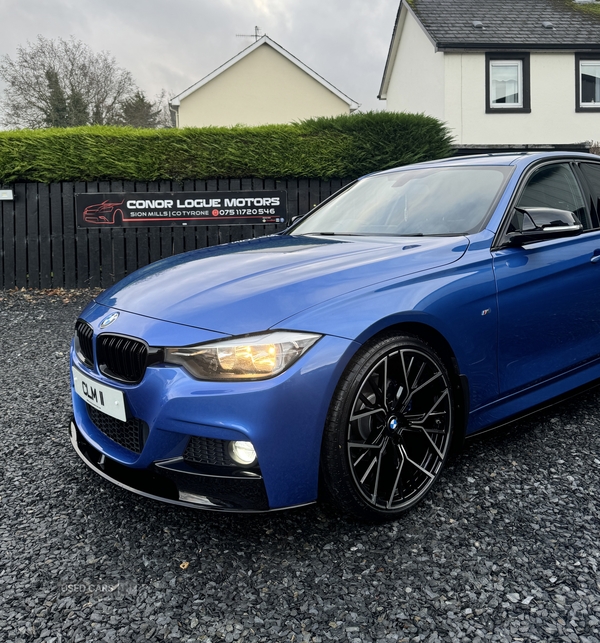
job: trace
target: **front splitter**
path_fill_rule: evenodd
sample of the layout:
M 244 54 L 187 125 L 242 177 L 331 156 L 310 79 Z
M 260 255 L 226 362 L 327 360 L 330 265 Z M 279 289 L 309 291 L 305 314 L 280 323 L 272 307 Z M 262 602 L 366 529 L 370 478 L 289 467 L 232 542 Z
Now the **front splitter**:
M 197 473 L 193 475 L 166 469 L 164 465 L 153 470 L 137 470 L 121 464 L 107 457 L 86 441 L 73 419 L 70 423 L 69 434 L 74 449 L 85 464 L 97 474 L 119 487 L 143 497 L 165 503 L 191 508 L 218 512 L 239 513 L 268 513 L 308 506 L 315 502 L 305 503 L 288 507 L 269 508 L 265 495 L 261 493 L 243 493 L 239 500 L 229 488 L 225 498 L 201 491 L 203 487 L 207 487 L 241 484 L 243 489 L 248 489 L 250 481 L 227 478 L 220 479 L 213 476 L 203 476 Z M 261 506 L 247 506 L 250 502 Z

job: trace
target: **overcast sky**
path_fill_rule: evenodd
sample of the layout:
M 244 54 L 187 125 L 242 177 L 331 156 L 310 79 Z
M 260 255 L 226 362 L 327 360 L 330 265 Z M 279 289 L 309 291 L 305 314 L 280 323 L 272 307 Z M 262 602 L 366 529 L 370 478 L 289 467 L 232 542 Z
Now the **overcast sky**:
M 107 50 L 115 57 L 118 65 L 130 71 L 139 87 L 152 99 L 164 88 L 171 95 L 178 94 L 254 42 L 254 38 L 236 37 L 236 34 L 253 34 L 255 26 L 351 98 L 361 104 L 361 110 L 384 109 L 385 103 L 377 98 L 399 0 L 0 0 L 1 31 L 0 54 L 15 57 L 17 46 L 34 40 L 38 34 L 51 38 L 72 36 L 85 42 L 95 51 Z

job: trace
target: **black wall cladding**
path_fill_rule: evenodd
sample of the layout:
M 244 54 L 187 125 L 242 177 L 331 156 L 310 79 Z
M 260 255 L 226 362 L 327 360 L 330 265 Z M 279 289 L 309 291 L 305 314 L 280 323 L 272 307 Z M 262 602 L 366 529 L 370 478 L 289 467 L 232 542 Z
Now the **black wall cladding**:
M 295 216 L 304 214 L 350 181 L 348 180 L 291 179 L 281 180 L 255 179 L 228 179 L 144 182 L 118 181 L 43 183 L 15 183 L 12 187 L 15 201 L 0 201 L 0 285 L 2 289 L 24 288 L 45 289 L 62 288 L 107 287 L 135 270 L 156 260 L 193 249 L 272 234 L 285 228 L 286 224 L 124 228 L 76 229 L 74 193 L 122 192 L 237 191 L 285 190 L 287 194 L 287 209 L 288 223 Z

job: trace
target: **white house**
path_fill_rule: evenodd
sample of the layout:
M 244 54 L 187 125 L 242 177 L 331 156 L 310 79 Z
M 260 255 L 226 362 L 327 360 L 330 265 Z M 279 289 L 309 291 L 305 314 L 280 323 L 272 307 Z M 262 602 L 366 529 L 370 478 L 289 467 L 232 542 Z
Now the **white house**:
M 358 104 L 265 35 L 220 67 L 172 99 L 170 104 L 176 112 L 177 127 L 187 127 L 280 124 L 316 117 L 348 114 L 358 108 Z
M 563 145 L 600 140 L 600 3 L 592 0 L 413 0 L 401 0 L 378 98 L 386 100 L 387 110 L 423 113 L 439 118 L 448 124 L 458 146 Z

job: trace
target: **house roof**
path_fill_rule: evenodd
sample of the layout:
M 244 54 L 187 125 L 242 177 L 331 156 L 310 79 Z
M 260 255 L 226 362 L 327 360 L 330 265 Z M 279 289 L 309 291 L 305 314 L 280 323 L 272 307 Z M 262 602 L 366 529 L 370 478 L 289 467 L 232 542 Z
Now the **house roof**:
M 600 49 L 600 2 L 568 0 L 408 0 L 407 10 L 411 10 L 434 42 L 437 50 L 460 49 L 518 48 L 527 49 Z M 475 21 L 482 23 L 480 28 L 473 26 Z M 407 2 L 402 0 L 401 5 Z
M 467 50 L 561 50 L 600 51 L 600 0 L 400 0 L 399 7 L 378 98 L 385 99 L 402 32 L 403 23 L 408 13 L 412 14 L 428 36 L 437 51 Z
M 173 98 L 169 103 L 173 106 L 179 106 L 182 100 L 208 83 L 257 49 L 262 46 L 269 46 L 302 70 L 343 101 L 348 104 L 351 111 L 358 109 L 359 104 L 357 103 L 303 63 L 274 41 L 265 35 L 229 60 L 221 66 Z

